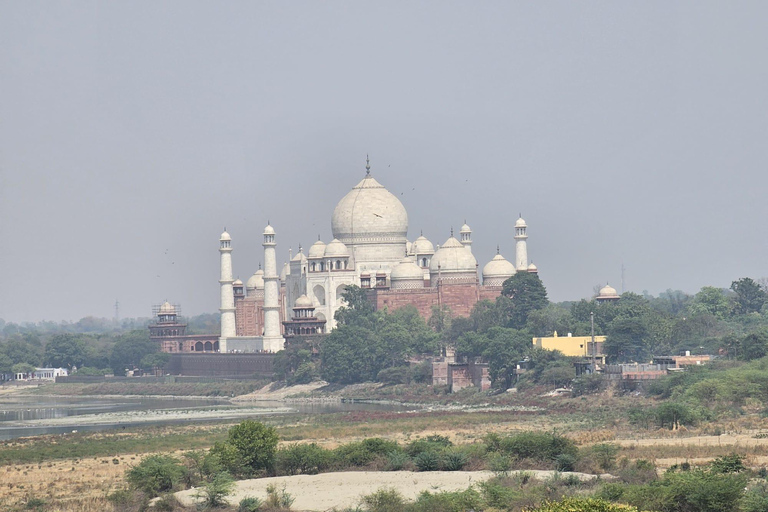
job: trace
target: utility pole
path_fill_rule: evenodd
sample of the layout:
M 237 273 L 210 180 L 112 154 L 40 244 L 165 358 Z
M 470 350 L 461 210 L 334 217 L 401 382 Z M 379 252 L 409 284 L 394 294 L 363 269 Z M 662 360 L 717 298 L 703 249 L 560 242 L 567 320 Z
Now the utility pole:
M 596 372 L 596 348 L 594 330 L 594 312 L 590 312 L 591 328 L 591 332 L 592 354 L 592 373 L 595 374 Z

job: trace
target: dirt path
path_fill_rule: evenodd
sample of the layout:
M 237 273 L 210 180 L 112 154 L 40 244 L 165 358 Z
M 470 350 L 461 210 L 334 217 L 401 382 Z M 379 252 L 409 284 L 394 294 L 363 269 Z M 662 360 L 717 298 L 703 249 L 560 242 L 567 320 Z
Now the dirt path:
M 324 511 L 332 509 L 354 508 L 360 504 L 361 497 L 382 488 L 393 488 L 399 491 L 406 499 L 413 500 L 423 491 L 435 492 L 464 490 L 470 486 L 485 481 L 495 475 L 491 471 L 468 472 L 418 472 L 396 471 L 398 472 L 343 472 L 268 478 L 238 481 L 235 493 L 229 497 L 230 503 L 236 505 L 243 497 L 252 496 L 263 500 L 267 497 L 266 489 L 268 485 L 275 485 L 278 490 L 283 489 L 295 499 L 292 509 L 302 511 Z M 176 493 L 177 499 L 186 506 L 193 506 L 195 490 L 188 490 Z M 552 477 L 553 471 L 526 471 L 541 479 Z M 597 478 L 597 476 L 580 473 L 572 473 L 583 479 Z

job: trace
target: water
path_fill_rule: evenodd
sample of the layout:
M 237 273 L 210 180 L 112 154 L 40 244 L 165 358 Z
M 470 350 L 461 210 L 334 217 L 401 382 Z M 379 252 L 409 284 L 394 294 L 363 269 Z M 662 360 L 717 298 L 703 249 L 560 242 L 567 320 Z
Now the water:
M 242 404 L 234 404 L 225 400 L 174 398 L 132 398 L 112 397 L 108 398 L 31 396 L 0 396 L 0 440 L 39 435 L 68 433 L 74 431 L 89 431 L 125 428 L 138 425 L 157 425 L 188 422 L 219 421 L 223 419 L 237 419 L 268 415 L 293 413 L 316 414 L 350 411 L 406 410 L 406 408 L 395 404 L 325 402 L 319 403 L 301 403 L 261 402 Z

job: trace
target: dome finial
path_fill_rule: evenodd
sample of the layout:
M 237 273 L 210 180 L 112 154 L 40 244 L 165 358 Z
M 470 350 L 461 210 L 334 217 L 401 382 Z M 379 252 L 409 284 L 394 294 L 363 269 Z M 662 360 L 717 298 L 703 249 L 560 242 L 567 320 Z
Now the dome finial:
M 501 246 L 497 245 L 497 254 L 500 254 L 500 247 Z
M 452 226 L 450 231 L 451 235 L 449 236 L 453 237 L 454 235 L 454 230 Z
M 424 229 L 420 230 L 420 236 L 423 236 L 423 230 Z
M 369 176 L 370 174 L 370 170 L 371 168 L 368 153 L 366 156 L 366 176 Z
M 262 266 L 261 262 L 260 261 L 258 265 L 259 269 L 260 271 Z

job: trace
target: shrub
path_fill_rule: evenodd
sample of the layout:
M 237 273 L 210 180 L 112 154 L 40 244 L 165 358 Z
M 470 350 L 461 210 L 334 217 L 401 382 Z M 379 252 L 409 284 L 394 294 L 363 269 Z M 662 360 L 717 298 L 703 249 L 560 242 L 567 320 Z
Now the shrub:
M 574 455 L 567 453 L 561 453 L 555 457 L 555 464 L 557 471 L 561 471 L 568 472 L 574 471 L 575 466 L 577 459 Z
M 225 471 L 217 474 L 207 483 L 201 488 L 197 490 L 194 496 L 200 500 L 200 505 L 205 509 L 217 508 L 227 505 L 226 497 L 232 493 L 236 485 L 230 474 Z
M 434 471 L 438 470 L 441 460 L 437 452 L 433 451 L 423 451 L 414 457 L 413 462 L 419 471 Z
M 628 505 L 618 504 L 614 504 L 599 498 L 568 497 L 558 502 L 548 502 L 530 512 L 637 512 L 637 508 Z
M 488 470 L 500 474 L 505 474 L 512 468 L 512 461 L 509 456 L 498 452 L 491 452 L 486 455 L 486 466 Z
M 400 512 L 404 510 L 406 505 L 405 500 L 401 494 L 396 489 L 380 489 L 373 493 L 365 496 L 361 500 L 362 505 L 370 512 Z
M 615 472 L 616 476 L 623 482 L 633 484 L 642 484 L 650 482 L 657 479 L 657 472 L 655 464 L 650 461 L 643 459 L 639 459 L 635 461 L 630 461 L 627 459 L 622 459 L 619 465 L 619 470 Z
M 175 488 L 183 481 L 186 472 L 184 467 L 178 459 L 169 455 L 150 455 L 142 460 L 139 464 L 129 469 L 126 474 L 128 482 L 133 488 L 141 490 L 150 497 L 155 497 L 162 493 L 171 491 Z
M 289 510 L 295 499 L 293 496 L 286 492 L 284 484 L 280 490 L 273 484 L 271 484 L 266 487 L 267 497 L 265 504 L 268 508 L 282 510 Z
M 578 452 L 574 442 L 563 436 L 553 433 L 523 432 L 505 437 L 494 437 L 488 436 L 485 441 L 489 451 L 496 451 L 520 458 L 527 458 L 539 461 L 553 461 L 559 456 L 565 454 L 575 458 Z
M 274 462 L 278 441 L 278 436 L 274 427 L 268 427 L 258 421 L 246 420 L 228 430 L 228 439 L 221 443 L 216 443 L 211 450 L 219 459 L 225 468 L 231 473 L 236 475 L 251 476 L 260 472 L 272 473 L 274 468 Z
M 467 464 L 469 459 L 465 453 L 454 450 L 449 450 L 442 454 L 441 468 L 446 471 L 461 471 Z
M 740 506 L 739 510 L 742 512 L 765 512 L 768 508 L 768 483 L 764 482 L 758 482 L 749 487 L 740 501 Z
M 618 447 L 615 445 L 607 443 L 602 443 L 593 446 L 590 451 L 596 462 L 599 468 L 605 472 L 612 470 L 616 465 L 616 457 L 618 453 Z
M 394 451 L 387 455 L 388 463 L 387 468 L 391 471 L 399 471 L 405 468 L 411 460 L 406 453 L 398 451 Z
M 743 456 L 734 453 L 715 458 L 710 464 L 710 468 L 712 472 L 719 473 L 738 473 L 747 469 L 743 463 Z
M 259 498 L 250 496 L 244 498 L 240 500 L 238 507 L 238 512 L 258 512 L 262 506 L 262 502 Z
M 426 492 L 421 493 L 415 502 L 408 508 L 414 512 L 462 512 L 474 510 L 477 511 L 485 509 L 485 504 L 481 495 L 474 488 L 470 488 L 464 491 L 432 493 Z
M 412 458 L 423 452 L 428 451 L 441 451 L 446 448 L 452 446 L 453 443 L 445 436 L 437 435 L 430 435 L 425 438 L 416 440 L 410 443 L 406 449 L 406 451 Z
M 276 454 L 275 461 L 276 469 L 279 474 L 293 475 L 298 474 L 316 474 L 329 468 L 332 461 L 332 452 L 321 447 L 314 443 L 309 444 L 298 444 L 284 447 L 278 450 Z

